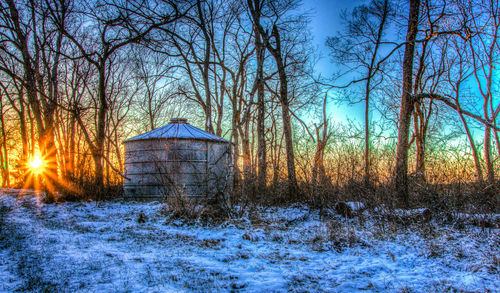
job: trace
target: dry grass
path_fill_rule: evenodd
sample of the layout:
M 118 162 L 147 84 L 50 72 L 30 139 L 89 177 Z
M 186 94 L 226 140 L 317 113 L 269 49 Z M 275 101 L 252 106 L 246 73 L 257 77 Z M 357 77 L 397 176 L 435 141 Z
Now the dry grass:
M 217 224 L 227 220 L 230 214 L 226 207 L 216 200 L 210 200 L 190 198 L 184 195 L 181 195 L 169 198 L 164 201 L 164 206 L 161 212 L 168 217 L 167 223 L 176 220 L 180 220 L 189 223 L 193 223 L 198 222 L 204 224 Z

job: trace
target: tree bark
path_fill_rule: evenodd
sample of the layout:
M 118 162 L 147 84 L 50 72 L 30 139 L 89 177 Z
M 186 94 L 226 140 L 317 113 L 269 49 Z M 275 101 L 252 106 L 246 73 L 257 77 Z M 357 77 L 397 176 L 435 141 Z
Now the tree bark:
M 106 129 L 106 118 L 108 109 L 108 105 L 106 97 L 106 80 L 105 63 L 98 68 L 99 76 L 98 95 L 99 103 L 98 107 L 96 140 L 95 147 L 93 150 L 92 156 L 94 160 L 96 170 L 95 171 L 95 182 L 99 188 L 103 188 L 104 184 L 104 174 L 103 163 L 104 149 Z
M 288 81 L 284 63 L 283 62 L 281 54 L 281 41 L 279 32 L 276 25 L 275 27 L 274 25 L 272 34 L 276 41 L 276 49 L 272 50 L 277 65 L 280 82 L 280 101 L 282 112 L 283 128 L 285 139 L 288 185 L 288 193 L 291 198 L 296 198 L 297 196 L 298 187 L 295 169 L 295 159 L 293 145 L 293 140 L 289 106 L 288 89 Z
M 413 67 L 415 44 L 415 40 L 417 35 L 420 6 L 420 0 L 410 0 L 410 6 L 409 15 L 405 49 L 403 61 L 403 80 L 402 93 L 398 132 L 398 143 L 396 153 L 395 180 L 395 186 L 397 195 L 400 205 L 407 207 L 409 203 L 408 176 L 407 177 L 408 161 L 409 133 L 411 118 L 414 102 L 412 95 Z
M 2 139 L 1 150 L 0 149 L 2 160 L 1 164 L 2 174 L 2 186 L 10 187 L 10 184 L 9 163 L 7 145 L 7 140 L 5 128 L 5 124 L 3 108 L 4 108 L 2 96 L 0 94 L 0 123 Z
M 487 180 L 490 184 L 494 182 L 494 177 L 495 179 L 493 164 L 491 153 L 491 128 L 487 126 L 485 127 L 484 142 L 484 153 L 485 159 Z
M 209 71 L 211 48 L 211 39 L 206 26 L 205 17 L 201 5 L 202 1 L 198 1 L 197 4 L 198 12 L 200 23 L 200 27 L 203 33 L 205 43 L 203 64 L 202 75 L 204 85 L 205 97 L 205 131 L 212 133 L 214 133 L 212 122 L 212 114 L 211 97 L 209 77 Z
M 265 128 L 265 115 L 264 86 L 263 70 L 265 49 L 262 43 L 261 36 L 258 30 L 255 30 L 255 42 L 257 62 L 257 78 L 258 82 L 257 87 L 257 137 L 258 177 L 258 185 L 261 190 L 266 186 L 267 174 L 267 156 L 266 151 Z
M 252 178 L 252 171 L 250 143 L 249 124 L 250 124 L 247 118 L 242 128 L 239 129 L 241 130 L 240 134 L 242 142 L 243 165 L 244 187 L 245 191 L 248 191 Z
M 70 120 L 68 137 L 69 141 L 67 152 L 67 160 L 66 177 L 69 178 L 74 179 L 75 177 L 75 145 L 76 125 L 76 121 L 72 114 Z
M 483 180 L 483 176 L 482 169 L 480 161 L 479 156 L 474 140 L 464 116 L 460 111 L 459 115 L 465 130 L 472 152 L 473 159 L 476 171 L 476 178 L 478 182 L 482 182 Z
M 279 99 L 282 111 L 283 129 L 285 140 L 288 184 L 288 196 L 291 198 L 297 198 L 298 187 L 295 169 L 295 159 L 293 145 L 293 139 L 289 106 L 288 87 L 288 80 L 285 65 L 282 54 L 281 41 L 280 33 L 276 24 L 272 28 L 272 32 L 269 37 L 260 22 L 261 11 L 262 7 L 260 1 L 254 0 L 252 4 L 252 0 L 247 0 L 255 27 L 263 38 L 264 44 L 275 60 L 280 82 Z M 270 38 L 274 38 L 274 42 L 275 46 L 270 42 Z

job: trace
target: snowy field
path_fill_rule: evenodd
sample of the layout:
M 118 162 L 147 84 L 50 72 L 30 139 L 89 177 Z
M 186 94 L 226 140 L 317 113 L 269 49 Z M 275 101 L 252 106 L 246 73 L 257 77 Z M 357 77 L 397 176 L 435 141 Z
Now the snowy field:
M 403 228 L 399 225 L 377 223 L 370 215 L 350 220 L 336 218 L 320 221 L 318 213 L 302 206 L 262 209 L 238 219 L 233 219 L 216 226 L 206 226 L 169 220 L 161 203 L 86 202 L 82 203 L 42 204 L 31 195 L 16 200 L 14 191 L 4 190 L 0 196 L 0 291 L 97 292 L 180 292 L 203 291 L 280 292 L 288 291 L 305 292 L 350 292 L 354 291 L 423 292 L 461 291 L 470 292 L 498 292 L 500 287 L 500 238 L 498 229 L 487 229 L 465 226 L 460 229 L 439 225 L 433 222 Z M 137 222 L 140 212 L 145 214 L 145 223 Z

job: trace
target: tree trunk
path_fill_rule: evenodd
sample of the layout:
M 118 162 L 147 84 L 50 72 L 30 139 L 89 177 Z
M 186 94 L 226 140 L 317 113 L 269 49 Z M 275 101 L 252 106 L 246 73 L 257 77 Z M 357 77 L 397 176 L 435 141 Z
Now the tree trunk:
M 205 95 L 205 131 L 212 133 L 215 133 L 212 125 L 212 113 L 211 98 L 209 76 L 209 71 L 211 48 L 211 41 L 210 36 L 207 30 L 205 19 L 202 9 L 201 5 L 202 1 L 198 1 L 197 4 L 198 12 L 200 23 L 200 27 L 203 33 L 205 42 L 203 66 L 202 73 Z
M 243 173 L 245 181 L 245 185 L 247 185 L 251 179 L 251 169 L 252 171 L 251 164 L 250 144 L 249 125 L 249 120 L 245 120 L 243 128 L 241 132 L 242 145 L 243 159 Z
M 296 198 L 298 189 L 297 186 L 297 182 L 295 170 L 293 143 L 292 131 L 289 110 L 288 101 L 286 101 L 281 104 L 282 110 L 283 127 L 285 139 L 285 145 L 286 151 L 287 163 L 288 189 L 289 196 L 292 198 Z M 285 84 L 281 84 L 282 89 L 281 92 L 283 98 L 283 93 L 286 89 L 286 79 Z
M 257 87 L 257 137 L 258 177 L 258 185 L 261 190 L 266 186 L 267 172 L 267 160 L 265 134 L 265 113 L 264 88 L 263 70 L 265 49 L 262 43 L 261 36 L 257 29 L 255 35 L 255 42 L 257 61 L 257 78 L 258 82 Z
M 280 101 L 282 112 L 283 128 L 285 139 L 285 143 L 287 167 L 288 187 L 288 194 L 290 198 L 296 198 L 297 196 L 298 187 L 295 170 L 295 161 L 293 145 L 293 140 L 289 106 L 288 89 L 288 83 L 287 76 L 281 54 L 280 39 L 280 35 L 276 25 L 273 28 L 273 36 L 275 37 L 277 46 L 273 54 L 277 64 L 280 82 Z
M 496 146 L 497 150 L 497 156 L 499 156 L 500 158 L 500 139 L 498 133 L 498 132 L 499 131 L 493 130 L 495 141 Z M 495 124 L 496 126 L 496 123 Z
M 312 180 L 313 188 L 316 188 L 317 185 L 322 184 L 324 183 L 326 178 L 326 174 L 324 166 L 324 159 L 323 161 L 325 146 L 327 145 L 322 141 L 318 141 L 316 148 L 316 151 L 314 157 L 314 165 L 312 175 Z
M 420 175 L 424 175 L 425 173 L 425 136 L 418 135 L 416 139 L 416 167 L 415 172 L 419 174 Z
M 319 126 L 315 126 L 316 138 L 317 145 L 316 146 L 316 152 L 314 158 L 313 174 L 312 178 L 313 188 L 313 193 L 316 193 L 318 182 L 318 176 L 319 178 L 319 183 L 323 186 L 326 182 L 326 174 L 324 166 L 324 152 L 327 144 L 331 136 L 331 133 L 329 133 L 328 126 L 329 121 L 328 121 L 326 113 L 327 101 L 327 94 L 325 94 L 322 107 L 322 124 Z
M 23 31 L 19 16 L 19 12 L 15 3 L 11 0 L 7 0 L 14 28 L 18 43 L 18 47 L 22 57 L 22 64 L 24 72 L 24 87 L 26 90 L 29 106 L 33 113 L 36 124 L 36 128 L 38 136 L 38 148 L 43 158 L 46 171 L 45 182 L 48 186 L 50 192 L 54 191 L 53 187 L 57 180 L 57 162 L 55 145 L 54 140 L 54 115 L 56 104 L 52 101 L 48 101 L 42 104 L 38 92 L 39 91 L 43 92 L 45 85 L 39 66 L 40 59 L 37 42 L 36 22 L 32 21 L 31 25 L 35 26 L 31 31 L 35 40 L 35 56 L 31 55 L 28 36 Z M 58 53 L 56 53 L 56 59 L 51 72 L 57 75 Z M 58 38 L 58 47 L 60 47 L 62 35 Z M 41 98 L 46 98 L 43 93 Z
M 98 68 L 99 74 L 99 89 L 98 95 L 99 99 L 97 129 L 95 146 L 92 151 L 92 156 L 94 161 L 95 167 L 95 181 L 98 188 L 101 189 L 104 187 L 104 173 L 103 164 L 104 148 L 106 129 L 106 116 L 108 110 L 108 106 L 106 96 L 106 83 L 105 62 Z
M 276 188 L 280 178 L 280 173 L 279 175 L 280 170 L 281 158 L 281 151 L 284 135 L 280 135 L 280 138 L 279 145 L 276 139 L 275 144 L 275 149 L 274 147 L 275 154 L 275 158 L 273 161 L 273 186 Z M 276 135 L 277 137 L 277 132 Z
M 402 206 L 407 207 L 409 202 L 409 196 L 407 170 L 408 166 L 409 131 L 413 106 L 412 90 L 413 68 L 415 41 L 417 35 L 420 5 L 420 0 L 410 0 L 410 6 L 406 42 L 403 63 L 403 80 L 401 104 L 398 132 L 398 143 L 396 152 L 395 183 L 396 190 L 399 202 Z
M 75 119 L 72 114 L 70 119 L 69 140 L 69 146 L 67 152 L 67 162 L 68 164 L 66 170 L 66 177 L 73 179 L 75 178 L 75 137 L 76 133 L 75 129 L 76 119 Z
M 240 177 L 239 160 L 240 153 L 239 150 L 239 139 L 238 126 L 240 118 L 240 111 L 237 107 L 236 97 L 233 97 L 232 106 L 233 109 L 232 114 L 232 141 L 234 142 L 233 155 L 233 186 L 237 194 L 240 187 L 241 175 Z
M 275 23 L 273 26 L 271 35 L 269 37 L 260 22 L 262 5 L 257 1 L 253 1 L 248 0 L 247 2 L 254 22 L 255 28 L 263 38 L 265 46 L 274 58 L 279 76 L 280 84 L 279 98 L 282 111 L 283 129 L 285 138 L 288 184 L 288 196 L 291 198 L 296 198 L 297 196 L 298 187 L 295 170 L 292 129 L 291 124 L 288 93 L 288 83 L 285 65 L 282 55 L 281 40 L 279 31 L 277 26 Z M 270 41 L 270 37 L 275 39 L 274 46 Z
M 6 140 L 7 140 L 5 129 L 5 123 L 4 119 L 3 104 L 1 99 L 0 101 L 0 121 L 2 140 L 1 151 L 0 149 L 2 160 L 1 164 L 2 172 L 2 186 L 10 187 L 10 184 L 9 164 L 8 155 L 7 144 Z M 0 99 L 2 98 L 0 95 Z
M 25 110 L 23 98 L 19 98 L 21 99 L 19 110 L 20 108 L 19 115 L 19 123 L 21 138 L 22 143 L 21 164 L 22 166 L 26 166 L 28 158 L 29 151 L 28 134 L 26 123 Z M 22 93 L 19 94 L 22 96 Z
M 55 118 L 57 108 L 59 100 L 59 88 L 58 84 L 59 66 L 63 36 L 63 34 L 59 30 L 56 41 L 56 47 L 54 61 L 48 75 L 49 80 L 48 84 L 49 88 L 49 99 L 44 100 L 44 117 L 45 131 L 44 135 L 45 147 L 45 152 L 47 176 L 49 187 L 54 188 L 58 183 L 58 178 L 57 147 L 55 141 L 55 130 L 57 126 Z M 41 83 L 38 87 L 43 88 L 43 78 L 39 73 L 39 79 Z M 64 16 L 63 14 L 62 19 L 64 26 Z
M 472 152 L 475 167 L 476 171 L 476 177 L 479 183 L 483 181 L 483 176 L 482 169 L 477 149 L 474 140 L 467 123 L 463 115 L 459 110 L 458 112 L 461 120 L 464 126 L 466 133 Z
M 432 112 L 432 103 L 429 104 L 429 110 L 426 118 L 425 112 L 421 109 L 426 106 L 419 100 L 415 100 L 414 103 L 414 113 L 413 111 L 414 128 L 416 147 L 416 161 L 415 172 L 419 174 L 425 181 L 425 146 L 427 131 L 427 122 Z M 429 40 L 425 40 L 422 44 L 422 49 L 420 53 L 419 63 L 413 87 L 413 94 L 417 95 L 417 94 L 421 93 L 421 89 L 423 88 L 422 81 L 423 76 L 427 67 L 426 53 L 427 51 Z
M 34 120 L 31 114 L 32 110 L 28 107 L 28 113 L 27 111 L 29 121 L 30 129 L 30 138 L 29 142 L 31 142 L 29 146 L 29 152 L 28 157 L 31 158 L 34 156 L 35 156 L 35 139 L 36 141 L 35 134 L 35 124 L 33 120 Z
M 368 79 L 366 84 L 365 105 L 364 121 L 365 127 L 364 132 L 364 142 L 365 146 L 364 151 L 364 178 L 365 186 L 368 186 L 370 183 L 370 172 L 371 166 L 370 168 L 371 154 L 370 136 L 369 113 L 369 103 L 370 89 L 369 91 L 370 83 L 370 79 Z M 371 67 L 368 73 L 371 74 Z
M 272 151 L 271 155 L 273 166 L 273 171 L 272 186 L 276 188 L 279 181 L 279 175 L 280 157 L 283 138 L 283 134 L 278 131 L 277 124 L 275 116 L 271 115 L 272 123 L 272 127 L 271 131 L 272 135 L 271 150 Z M 279 138 L 279 143 L 278 141 Z
M 425 118 L 421 110 L 422 105 L 419 101 L 415 101 L 414 108 L 413 116 L 416 150 L 415 172 L 425 178 L 425 145 L 426 135 Z
M 0 186 L 3 187 L 8 187 L 7 180 L 5 176 L 6 174 L 4 167 L 3 169 L 4 163 L 4 154 L 2 149 L 0 152 L 0 163 L 2 167 L 1 177 Z
M 494 181 L 495 176 L 494 174 L 493 163 L 491 153 L 491 131 L 490 127 L 486 126 L 485 128 L 484 143 L 484 153 L 486 166 L 487 178 L 488 183 L 492 184 Z

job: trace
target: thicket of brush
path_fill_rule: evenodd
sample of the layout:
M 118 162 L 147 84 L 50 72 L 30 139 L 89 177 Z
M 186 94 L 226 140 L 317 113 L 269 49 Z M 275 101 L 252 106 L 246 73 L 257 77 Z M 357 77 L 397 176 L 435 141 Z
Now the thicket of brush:
M 398 197 L 391 183 L 381 183 L 367 182 L 363 180 L 352 180 L 340 185 L 335 185 L 328 181 L 320 183 L 315 186 L 304 183 L 299 185 L 299 191 L 296 197 L 290 198 L 287 192 L 287 180 L 281 180 L 263 188 L 256 186 L 254 181 L 250 179 L 248 190 L 243 188 L 233 195 L 232 202 L 247 205 L 257 204 L 266 206 L 273 205 L 283 206 L 299 202 L 318 209 L 335 206 L 337 202 L 361 202 L 369 207 L 384 206 L 390 208 L 397 208 Z M 500 193 L 499 182 L 492 184 L 458 181 L 444 184 L 424 182 L 417 180 L 412 180 L 410 188 L 411 195 L 409 209 L 428 208 L 438 211 L 449 212 L 498 213 L 498 208 L 495 201 Z
M 336 221 L 337 217 L 365 219 L 366 215 L 375 216 L 379 221 L 392 223 L 405 226 L 428 222 L 432 219 L 440 223 L 457 225 L 470 224 L 486 228 L 499 227 L 499 218 L 494 216 L 498 211 L 495 201 L 500 193 L 499 184 L 489 185 L 483 183 L 457 182 L 445 184 L 439 184 L 413 181 L 411 185 L 411 197 L 410 206 L 406 209 L 397 209 L 397 196 L 394 192 L 393 184 L 351 180 L 341 185 L 334 185 L 329 179 L 315 186 L 304 183 L 300 184 L 297 196 L 289 198 L 287 180 L 280 180 L 265 187 L 258 187 L 254 179 L 246 181 L 242 181 L 240 186 L 233 192 L 229 199 L 193 199 L 180 195 L 164 199 L 163 213 L 168 218 L 167 222 L 179 220 L 185 223 L 215 224 L 224 222 L 230 218 L 239 218 L 246 215 L 251 217 L 259 208 L 276 206 L 287 207 L 296 205 L 307 206 L 311 211 L 315 211 L 323 221 Z M 360 209 L 351 209 L 349 204 L 359 205 Z
M 296 194 L 289 196 L 285 168 L 279 168 L 275 177 L 272 173 L 265 187 L 259 186 L 257 176 L 254 172 L 247 174 L 247 178 L 235 176 L 234 186 L 226 201 L 223 197 L 207 200 L 191 200 L 181 195 L 164 198 L 166 202 L 178 217 L 184 214 L 191 218 L 200 216 L 209 211 L 196 209 L 197 205 L 218 207 L 216 214 L 227 216 L 234 214 L 231 209 L 235 206 L 242 208 L 258 206 L 282 206 L 301 203 L 316 209 L 334 208 L 338 202 L 361 202 L 368 208 L 383 207 L 397 209 L 398 197 L 393 186 L 390 170 L 391 162 L 389 153 L 375 156 L 372 165 L 372 171 L 368 179 L 363 175 L 361 152 L 339 151 L 330 153 L 325 161 L 325 174 L 315 182 L 311 176 L 312 160 L 305 158 L 298 160 L 300 168 L 298 189 Z M 461 212 L 468 213 L 498 213 L 498 197 L 500 193 L 500 182 L 489 183 L 477 181 L 472 169 L 470 157 L 463 156 L 459 159 L 450 159 L 450 157 L 460 158 L 456 156 L 443 157 L 443 153 L 435 156 L 429 156 L 425 175 L 413 172 L 409 177 L 410 200 L 408 209 L 427 208 L 436 213 L 445 214 Z M 99 189 L 90 175 L 79 178 L 67 178 L 57 188 L 57 192 L 49 193 L 45 201 L 51 202 L 90 200 L 110 200 L 122 198 L 123 190 L 121 183 L 108 184 Z

